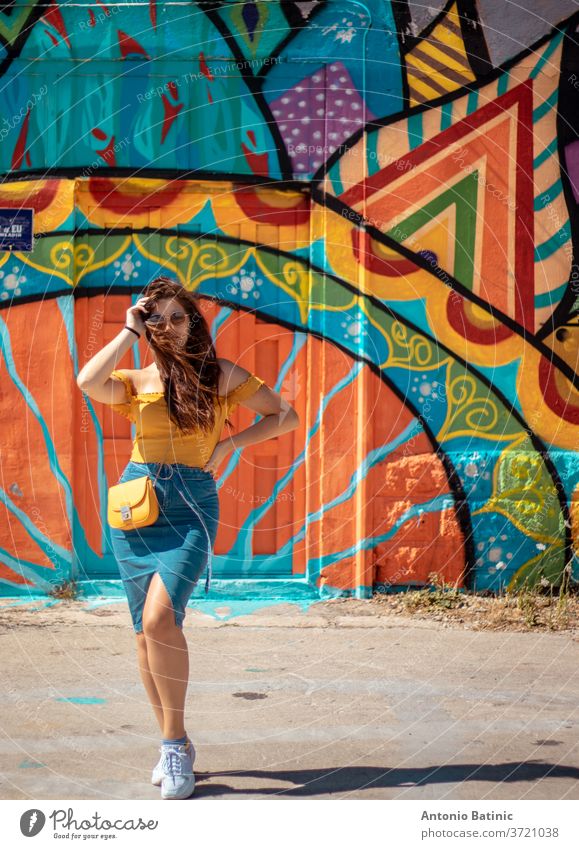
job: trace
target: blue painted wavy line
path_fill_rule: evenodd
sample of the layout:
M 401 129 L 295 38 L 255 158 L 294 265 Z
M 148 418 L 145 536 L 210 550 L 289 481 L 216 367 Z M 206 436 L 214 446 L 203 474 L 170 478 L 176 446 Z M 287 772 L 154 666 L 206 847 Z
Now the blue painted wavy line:
M 135 368 L 141 368 L 141 357 L 139 345 L 135 345 L 131 350 L 133 355 Z M 141 296 L 141 292 L 136 292 L 131 294 L 131 306 L 135 306 L 135 305 Z M 134 423 L 131 423 L 131 431 L 134 426 Z
M 234 310 L 228 307 L 222 307 L 215 316 L 210 328 L 211 335 L 214 342 L 217 340 L 219 330 L 229 317 Z
M 290 553 L 294 549 L 295 544 L 304 538 L 308 526 L 319 520 L 334 507 L 350 500 L 354 495 L 359 482 L 365 478 L 371 469 L 386 459 L 390 454 L 417 434 L 422 432 L 422 427 L 417 419 L 413 419 L 409 424 L 395 439 L 371 451 L 363 461 L 359 469 L 354 472 L 347 487 L 338 495 L 326 504 L 322 505 L 318 510 L 307 515 L 305 523 L 281 548 L 274 556 L 278 556 Z
M 559 31 L 546 46 L 542 55 L 529 75 L 529 79 L 533 79 L 539 74 L 543 67 L 560 43 L 564 35 L 564 31 Z M 556 71 L 559 72 L 559 67 L 557 66 Z
M 0 549 L 0 560 L 16 573 L 31 581 L 34 585 L 29 588 L 31 592 L 38 592 L 39 589 L 45 592 L 49 592 L 54 583 L 60 582 L 70 577 L 70 566 L 63 569 L 57 568 L 54 570 L 50 570 L 44 567 L 22 559 L 21 557 L 15 558 L 6 549 Z M 0 584 L 6 584 L 13 587 L 15 582 L 4 579 L 0 579 Z M 49 574 L 52 580 L 46 580 Z
M 555 306 L 563 296 L 569 284 L 567 280 L 562 285 L 551 291 L 534 296 L 534 302 L 535 308 L 538 308 L 550 306 Z
M 441 117 L 440 130 L 443 131 L 448 128 L 452 125 L 452 112 L 453 102 L 451 101 L 442 105 L 441 112 Z
M 533 123 L 537 122 L 556 106 L 558 101 L 558 85 L 547 98 L 537 107 L 533 111 L 532 117 Z
M 418 147 L 422 144 L 424 139 L 423 120 L 423 113 L 409 115 L 407 119 L 407 126 L 409 150 L 412 150 Z
M 88 549 L 88 544 L 74 502 L 71 485 L 60 465 L 55 447 L 52 438 L 36 402 L 28 389 L 22 381 L 17 373 L 12 353 L 8 329 L 4 320 L 0 316 L 0 350 L 6 364 L 8 374 L 15 385 L 24 398 L 28 406 L 39 423 L 43 434 L 45 447 L 47 452 L 49 466 L 55 477 L 64 490 L 67 515 L 73 529 L 78 529 L 79 536 Z
M 563 226 L 546 241 L 535 247 L 534 254 L 534 261 L 539 262 L 545 260 L 571 239 L 571 232 L 569 219 Z
M 296 471 L 305 461 L 309 444 L 322 423 L 324 411 L 331 401 L 342 389 L 355 381 L 364 367 L 364 363 L 356 361 L 348 374 L 338 382 L 322 400 L 314 423 L 306 437 L 303 450 L 297 456 L 292 466 L 288 471 L 275 485 L 269 501 L 252 511 L 248 516 L 244 524 L 240 529 L 235 542 L 235 547 L 240 542 L 245 557 L 251 557 L 251 533 L 261 518 L 275 501 L 278 494 L 294 476 Z
M 107 535 L 106 531 L 108 523 L 106 514 L 107 508 L 105 493 L 105 484 L 106 480 L 104 462 L 104 438 L 101 426 L 90 398 L 83 394 L 95 431 L 97 446 L 97 456 L 98 492 L 101 527 L 101 550 L 105 551 L 107 547 Z M 78 375 L 78 359 L 75 341 L 74 326 L 74 298 L 70 296 L 62 296 L 57 298 L 57 304 L 61 312 L 67 336 L 69 351 L 73 365 L 75 379 Z M 77 528 L 73 528 L 73 543 Z M 73 545 L 73 550 L 76 550 L 76 545 Z
M 67 498 L 67 508 L 72 506 L 72 490 L 69 482 L 59 465 L 54 444 L 52 438 L 36 402 L 26 386 L 18 376 L 12 354 L 8 330 L 5 321 L 0 317 L 0 349 L 6 363 L 8 373 L 14 384 L 20 392 L 40 425 L 43 435 L 48 454 L 50 466 L 59 482 L 64 488 Z
M 57 561 L 57 566 L 65 567 L 70 565 L 72 561 L 72 555 L 67 549 L 51 541 L 46 535 L 41 532 L 24 511 L 15 505 L 12 499 L 8 496 L 4 490 L 0 488 L 0 501 L 19 521 L 22 526 L 33 540 L 34 540 L 46 554 L 50 548 L 54 554 Z
M 294 366 L 298 355 L 301 350 L 307 342 L 307 334 L 299 332 L 294 332 L 292 339 L 292 347 L 285 361 L 281 365 L 276 382 L 273 388 L 275 391 L 279 392 L 287 375 Z M 232 473 L 240 461 L 242 448 L 233 452 L 228 461 L 224 471 L 218 482 L 218 488 L 222 485 Z
M 557 197 L 561 193 L 563 188 L 561 179 L 559 177 L 553 184 L 553 185 L 546 190 L 535 197 L 534 204 L 534 211 L 538 212 L 547 207 L 549 203 Z
M 316 578 L 320 570 L 339 561 L 355 555 L 360 551 L 366 550 L 392 538 L 403 524 L 410 519 L 425 512 L 437 512 L 455 506 L 451 495 L 445 494 L 436 497 L 422 504 L 414 504 L 402 514 L 389 531 L 383 534 L 360 539 L 356 544 L 345 549 L 333 552 L 315 560 L 308 562 L 308 574 Z
M 366 141 L 367 149 L 366 155 L 367 157 L 367 162 L 368 176 L 371 176 L 380 170 L 380 164 L 378 156 L 377 145 L 379 135 L 378 131 L 367 133 Z M 335 189 L 339 189 L 336 194 L 340 194 L 345 190 L 340 179 L 339 185 L 335 178 L 333 181 Z
M 510 80 L 510 71 L 506 71 L 506 72 L 502 74 L 498 81 L 497 88 L 497 96 L 503 95 L 508 89 L 509 84 Z
M 475 112 L 478 108 L 479 97 L 479 93 L 478 88 L 477 90 L 471 91 L 467 98 L 467 105 L 466 114 L 470 115 Z
M 540 167 L 549 157 L 557 153 L 558 141 L 557 136 L 552 141 L 533 161 L 533 168 L 536 169 Z

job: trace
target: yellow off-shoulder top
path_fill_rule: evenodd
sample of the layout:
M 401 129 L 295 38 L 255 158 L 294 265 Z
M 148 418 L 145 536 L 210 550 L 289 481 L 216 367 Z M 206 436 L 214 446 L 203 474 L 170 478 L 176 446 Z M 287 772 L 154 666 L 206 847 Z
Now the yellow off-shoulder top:
M 207 463 L 220 439 L 225 419 L 229 416 L 239 403 L 249 398 L 266 382 L 253 374 L 225 396 L 220 396 L 221 404 L 215 403 L 216 412 L 215 427 L 211 433 L 205 433 L 201 431 L 184 434 L 177 428 L 169 417 L 163 392 L 134 393 L 130 377 L 115 369 L 110 375 L 124 382 L 126 390 L 126 402 L 108 405 L 114 410 L 136 424 L 136 431 L 130 460 L 135 462 L 154 463 L 178 463 L 201 468 Z

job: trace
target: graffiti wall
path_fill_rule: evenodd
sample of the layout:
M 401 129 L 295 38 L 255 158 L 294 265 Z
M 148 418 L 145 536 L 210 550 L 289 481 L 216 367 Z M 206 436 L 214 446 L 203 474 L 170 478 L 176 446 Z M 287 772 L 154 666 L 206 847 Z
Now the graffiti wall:
M 164 271 L 201 294 L 218 352 L 260 375 L 299 411 L 302 426 L 288 435 L 231 454 L 219 477 L 222 522 L 215 547 L 214 575 L 234 594 L 314 598 L 425 585 L 434 574 L 461 587 L 491 590 L 579 578 L 579 267 L 579 20 L 573 0 L 528 0 L 525 14 L 505 0 L 455 0 L 425 4 L 384 0 L 269 0 L 262 2 L 31 3 L 14 0 L 0 10 L 0 209 L 34 209 L 33 251 L 0 250 L 0 318 L 2 406 L 0 592 L 5 595 L 44 593 L 73 580 L 88 594 L 110 589 L 118 578 L 106 525 L 106 495 L 130 456 L 131 422 L 79 392 L 75 378 L 83 364 L 121 329 L 127 309 L 150 279 Z M 135 347 L 119 367 L 148 365 L 146 349 Z M 237 429 L 253 423 L 252 411 L 241 408 L 233 415 Z

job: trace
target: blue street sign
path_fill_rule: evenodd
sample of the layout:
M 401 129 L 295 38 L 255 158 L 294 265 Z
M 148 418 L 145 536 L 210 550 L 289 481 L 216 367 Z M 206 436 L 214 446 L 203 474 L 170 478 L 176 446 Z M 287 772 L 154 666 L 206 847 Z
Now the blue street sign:
M 33 247 L 33 209 L 20 209 L 0 208 L 0 250 L 9 251 L 32 251 Z

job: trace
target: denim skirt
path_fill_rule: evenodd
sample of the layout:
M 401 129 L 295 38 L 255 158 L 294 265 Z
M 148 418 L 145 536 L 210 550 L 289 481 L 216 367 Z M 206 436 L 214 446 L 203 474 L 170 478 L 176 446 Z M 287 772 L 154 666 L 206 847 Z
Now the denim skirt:
M 211 473 L 200 468 L 183 464 L 147 463 L 129 461 L 121 475 L 119 483 L 146 475 L 152 479 L 159 506 L 159 516 L 153 524 L 128 531 L 110 527 L 111 543 L 127 597 L 135 633 L 143 632 L 142 612 L 153 573 L 158 572 L 173 605 L 175 624 L 182 629 L 187 603 L 201 574 L 207 568 L 205 592 L 209 591 L 213 550 L 219 522 L 219 501 L 216 482 Z

